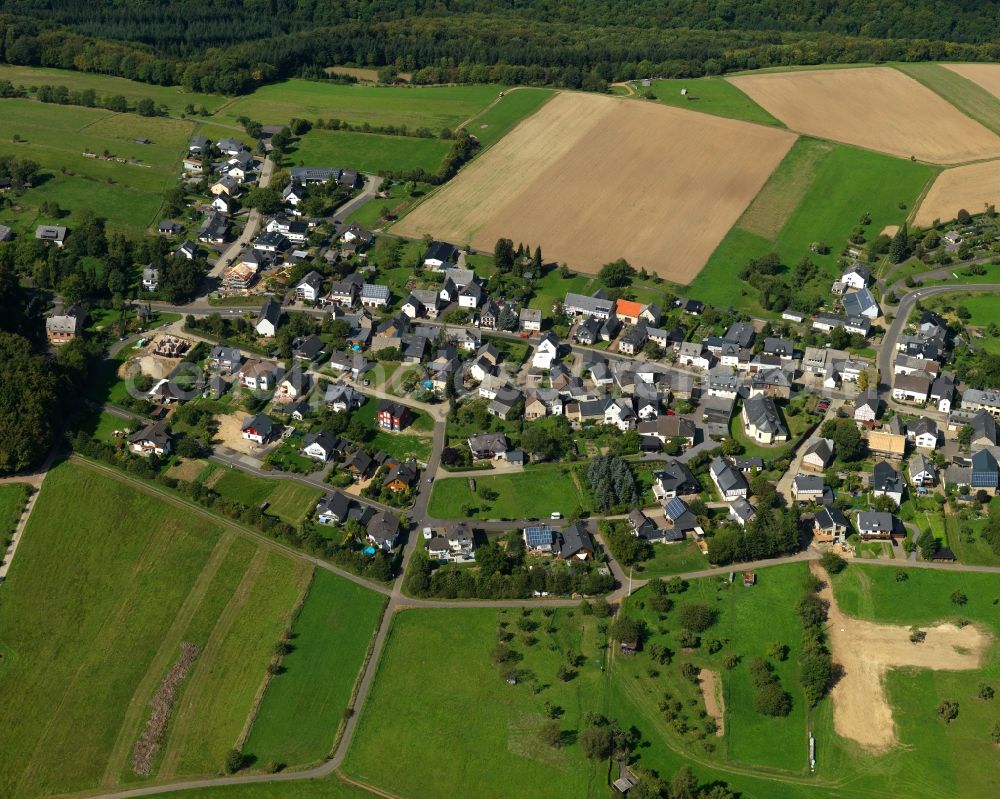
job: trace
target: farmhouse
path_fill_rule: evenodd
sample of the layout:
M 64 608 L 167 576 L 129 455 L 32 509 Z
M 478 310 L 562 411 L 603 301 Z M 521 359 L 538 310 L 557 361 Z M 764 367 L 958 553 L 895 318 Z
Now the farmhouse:
M 982 449 L 972 456 L 972 466 L 970 487 L 974 490 L 986 490 L 995 493 L 1000 485 L 1000 467 L 993 453 L 987 449 Z
M 927 374 L 914 373 L 912 374 L 900 374 L 896 375 L 892 391 L 892 396 L 894 400 L 922 403 L 926 402 L 933 381 Z
M 965 390 L 962 396 L 962 410 L 985 411 L 995 417 L 1000 417 L 1000 390 L 979 390 L 970 388 Z
M 599 292 L 593 296 L 589 296 L 572 293 L 567 293 L 563 304 L 564 312 L 572 316 L 591 316 L 601 320 L 607 320 L 614 311 L 615 302 L 604 297 Z

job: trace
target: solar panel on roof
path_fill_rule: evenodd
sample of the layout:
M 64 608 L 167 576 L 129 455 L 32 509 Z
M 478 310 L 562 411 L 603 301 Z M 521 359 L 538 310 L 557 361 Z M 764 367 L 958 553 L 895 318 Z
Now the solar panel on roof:
M 683 501 L 675 497 L 668 502 L 665 507 L 665 514 L 668 518 L 675 519 L 684 513 L 687 509 L 687 508 Z
M 526 542 L 529 547 L 537 547 L 543 545 L 550 545 L 553 540 L 552 532 L 550 527 L 545 525 L 541 526 L 529 527 L 525 529 L 525 536 Z

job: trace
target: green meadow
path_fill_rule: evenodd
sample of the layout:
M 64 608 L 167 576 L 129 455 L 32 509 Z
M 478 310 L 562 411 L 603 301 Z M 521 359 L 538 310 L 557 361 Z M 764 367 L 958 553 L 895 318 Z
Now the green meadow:
M 424 87 L 347 85 L 293 79 L 281 83 L 262 86 L 252 94 L 238 97 L 216 113 L 218 119 L 233 122 L 243 115 L 266 124 L 285 124 L 293 118 L 311 119 L 339 119 L 357 127 L 367 123 L 373 126 L 405 125 L 412 129 L 426 127 L 437 133 L 444 127 L 453 128 L 480 111 L 496 98 L 502 87 L 491 85 L 468 85 L 437 87 Z
M 382 174 L 392 172 L 402 172 L 419 168 L 430 174 L 436 173 L 452 145 L 449 141 L 436 138 L 421 138 L 314 129 L 300 138 L 287 155 L 293 163 L 304 165 L 327 165 L 349 168 L 368 173 Z
M 868 212 L 872 218 L 865 235 L 874 239 L 886 226 L 901 224 L 936 171 L 933 167 L 843 145 L 801 137 L 735 226 L 731 229 L 686 291 L 703 301 L 723 307 L 730 305 L 760 312 L 754 289 L 735 276 L 752 259 L 774 250 L 789 268 L 806 255 L 832 276 L 840 253 L 863 213 Z M 809 251 L 812 242 L 825 242 L 832 251 L 826 256 Z
M 191 103 L 199 110 L 203 108 L 212 113 L 228 100 L 224 96 L 187 92 L 178 86 L 166 86 L 144 83 L 114 76 L 68 70 L 2 64 L 0 68 L 0 80 L 7 80 L 16 87 L 24 87 L 30 92 L 41 85 L 65 86 L 71 91 L 94 90 L 99 97 L 124 96 L 131 107 L 140 99 L 150 98 L 158 105 L 166 105 L 170 116 L 180 116 Z
M 436 479 L 429 507 L 430 516 L 443 519 L 466 519 L 465 506 L 475 508 L 472 517 L 482 519 L 503 519 L 548 518 L 551 513 L 557 511 L 565 516 L 579 506 L 585 506 L 587 502 L 568 467 L 546 465 L 526 468 L 518 472 L 494 475 L 485 470 L 475 475 L 476 494 L 470 489 L 468 479 L 461 477 Z M 480 492 L 487 490 L 497 493 L 496 499 L 484 499 Z
M 82 210 L 92 210 L 108 220 L 109 227 L 137 235 L 156 222 L 164 191 L 175 183 L 194 123 L 166 118 L 149 118 L 81 107 L 44 104 L 25 99 L 0 100 L 0 154 L 33 160 L 42 167 L 39 184 L 14 200 L 18 207 L 0 210 L 0 222 L 24 232 L 41 223 L 58 223 L 72 227 L 74 218 Z M 57 203 L 65 215 L 61 218 L 42 217 L 38 209 L 45 201 Z M 100 155 L 107 150 L 115 160 L 85 157 L 84 151 Z M 137 138 L 149 138 L 150 144 L 136 143 Z
M 211 487 L 222 496 L 252 507 L 268 502 L 267 512 L 280 518 L 292 525 L 300 524 L 314 509 L 322 493 L 319 489 L 314 489 L 292 480 L 274 479 L 256 477 L 238 469 L 226 469 L 222 477 Z
M 653 80 L 649 89 L 636 84 L 635 89 L 640 94 L 647 91 L 653 92 L 659 102 L 678 107 L 725 117 L 768 125 L 784 127 L 782 123 L 770 114 L 734 85 L 722 78 L 709 77 L 692 79 L 671 79 Z M 681 94 L 682 90 L 686 90 L 687 94 Z
M 476 137 L 484 148 L 496 143 L 523 119 L 533 114 L 553 96 L 554 92 L 548 89 L 520 87 L 515 90 L 508 90 L 503 98 L 479 115 L 470 120 L 466 128 L 470 133 Z
M 330 753 L 373 634 L 384 608 L 384 596 L 323 570 L 317 570 L 303 606 L 292 627 L 291 652 L 283 657 L 283 671 L 273 678 L 256 718 L 244 750 L 259 763 L 304 764 L 320 760 Z

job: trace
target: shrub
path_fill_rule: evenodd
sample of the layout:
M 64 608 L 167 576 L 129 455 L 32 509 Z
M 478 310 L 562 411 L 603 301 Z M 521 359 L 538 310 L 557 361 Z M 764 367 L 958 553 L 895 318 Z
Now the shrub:
M 820 557 L 820 563 L 825 570 L 831 575 L 841 573 L 847 566 L 847 561 L 839 555 L 831 551 L 827 551 Z
M 791 697 L 781 687 L 777 682 L 771 682 L 759 689 L 754 701 L 755 710 L 764 715 L 779 717 L 787 716 L 791 710 Z
M 909 640 L 914 644 L 921 643 L 926 639 L 926 632 L 915 626 L 912 626 L 910 630 Z
M 604 759 L 610 756 L 612 747 L 611 731 L 605 726 L 600 726 L 593 724 L 584 729 L 579 738 L 581 748 L 585 756 L 590 759 Z
M 239 771 L 244 766 L 244 754 L 238 749 L 234 748 L 229 750 L 226 756 L 224 764 L 224 770 L 226 774 L 233 774 Z
M 945 723 L 949 723 L 959 716 L 959 703 L 953 700 L 943 700 L 937 707 L 937 711 L 938 715 Z
M 955 590 L 950 597 L 952 603 L 956 605 L 962 606 L 967 604 L 968 599 L 965 593 L 960 590 Z
M 984 683 L 979 686 L 978 694 L 978 698 L 984 700 L 993 700 L 995 693 L 993 687 Z

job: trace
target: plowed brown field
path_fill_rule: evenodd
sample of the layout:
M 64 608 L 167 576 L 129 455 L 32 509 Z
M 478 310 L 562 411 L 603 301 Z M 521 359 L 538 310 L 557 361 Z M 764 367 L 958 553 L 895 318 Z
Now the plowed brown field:
M 633 100 L 578 93 L 562 93 L 549 102 L 395 226 L 393 231 L 416 238 L 425 234 L 490 251 L 501 236 L 540 245 L 547 260 L 564 262 L 581 271 L 596 272 L 603 264 L 621 257 L 673 281 L 689 283 L 795 141 L 795 135 L 786 131 Z
M 906 158 L 913 157 L 931 163 L 951 164 L 1000 156 L 1000 137 L 962 113 L 940 96 L 900 71 L 886 67 L 806 71 L 736 76 L 728 79 L 792 130 L 818 137 L 846 143 Z

